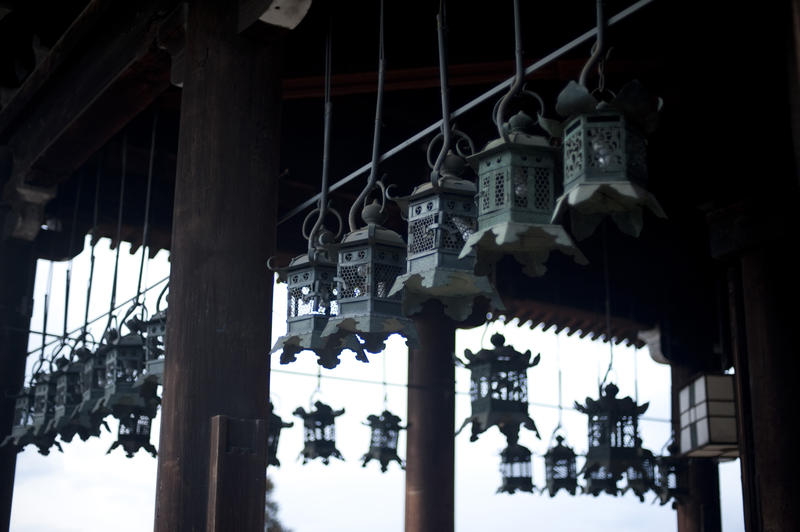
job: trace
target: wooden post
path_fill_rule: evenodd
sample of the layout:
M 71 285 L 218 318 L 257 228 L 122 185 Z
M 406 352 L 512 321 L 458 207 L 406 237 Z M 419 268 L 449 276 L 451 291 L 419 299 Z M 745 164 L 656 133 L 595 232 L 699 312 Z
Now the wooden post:
M 267 417 L 272 277 L 265 263 L 274 250 L 280 121 L 281 36 L 267 29 L 259 35 L 237 33 L 237 3 L 224 0 L 198 0 L 189 3 L 185 42 L 183 84 L 172 240 L 170 298 L 167 328 L 167 352 L 159 455 L 155 530 L 161 532 L 216 530 L 263 531 L 266 452 L 264 424 Z M 235 417 L 243 433 L 236 439 L 250 442 L 252 454 L 247 460 L 229 460 L 219 465 L 219 432 L 211 433 L 213 416 Z M 238 485 L 234 482 L 212 483 L 237 477 L 254 479 Z
M 423 313 L 414 317 L 420 343 L 419 349 L 409 349 L 407 454 L 406 485 L 405 532 L 452 532 L 454 528 L 454 439 L 455 417 L 454 355 L 455 345 L 455 324 L 442 313 L 440 306 L 429 304 Z
M 800 530 L 800 483 L 800 464 L 794 457 L 797 452 L 797 440 L 791 436 L 791 425 L 800 410 L 800 395 L 797 391 L 798 368 L 796 331 L 797 307 L 800 296 L 800 284 L 797 278 L 796 263 L 785 254 L 783 246 L 771 244 L 744 253 L 740 259 L 742 292 L 741 307 L 746 343 L 747 371 L 739 378 L 746 378 L 749 392 L 749 412 L 751 425 L 748 431 L 752 446 L 752 470 L 757 474 L 748 487 L 756 493 L 758 528 L 747 532 L 789 530 Z M 796 234 L 787 230 L 787 235 Z
M 12 431 L 15 397 L 24 383 L 25 364 L 31 313 L 36 260 L 30 243 L 16 240 L 0 241 L 0 442 Z M 0 447 L 0 530 L 9 530 L 17 450 L 11 446 Z
M 677 504 L 677 514 L 678 532 L 722 532 L 721 517 L 719 479 L 717 462 L 713 459 L 691 459 L 687 470 L 679 481 L 688 487 L 689 494 L 687 499 L 681 504 Z M 688 367 L 672 364 L 672 409 L 673 429 L 675 434 L 679 434 L 679 415 L 678 396 L 680 389 L 689 383 L 695 374 L 695 370 Z

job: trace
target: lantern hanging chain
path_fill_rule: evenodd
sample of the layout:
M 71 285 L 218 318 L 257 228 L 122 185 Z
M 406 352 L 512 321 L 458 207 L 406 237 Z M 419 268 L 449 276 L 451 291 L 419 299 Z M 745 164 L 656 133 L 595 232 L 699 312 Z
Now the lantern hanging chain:
M 554 435 L 557 430 L 562 429 L 563 398 L 562 391 L 562 372 L 560 354 L 560 338 L 558 334 L 556 334 L 556 354 L 558 369 L 558 420 L 556 428 L 554 431 Z
M 43 302 L 43 313 L 42 340 L 40 350 L 39 357 L 33 368 L 30 380 L 31 385 L 32 384 L 36 376 L 41 370 L 46 359 L 45 350 L 48 344 L 46 342 L 47 336 L 47 328 L 50 298 L 52 286 L 53 268 L 53 261 L 49 261 L 47 280 Z
M 332 44 L 333 16 L 331 12 L 329 20 L 325 46 L 324 100 L 324 126 L 321 188 L 318 206 L 318 217 L 308 236 L 308 255 L 310 260 L 315 260 L 318 233 L 323 226 L 324 219 L 328 211 L 330 144 L 330 135 L 332 111 L 331 93 L 332 71 Z
M 380 159 L 380 139 L 382 118 L 385 71 L 384 38 L 384 1 L 380 0 L 379 29 L 379 49 L 378 80 L 372 154 L 369 178 L 365 187 L 354 202 L 350 209 L 348 217 L 350 232 L 357 230 L 356 216 L 359 206 L 365 203 L 367 196 L 374 189 L 377 179 L 378 164 Z
M 579 84 L 586 87 L 586 79 L 590 71 L 598 61 L 602 61 L 603 55 L 605 52 L 605 34 L 607 23 L 604 14 L 604 0 L 596 0 L 596 40 L 593 46 L 590 57 L 587 61 L 582 70 L 579 77 Z M 604 83 L 601 69 L 601 82 Z
M 498 131 L 500 137 L 509 142 L 508 134 L 506 130 L 503 126 L 503 118 L 507 105 L 513 97 L 519 95 L 523 88 L 524 80 L 523 53 L 522 47 L 521 26 L 519 0 L 513 0 L 514 25 L 515 39 L 515 74 L 514 79 L 508 91 L 500 101 L 496 109 L 496 114 L 494 118 Z
M 607 223 L 604 219 L 602 223 L 602 237 L 603 259 L 604 290 L 605 292 L 605 316 L 606 340 L 609 346 L 609 364 L 600 386 L 601 390 L 605 385 L 610 372 L 613 366 L 614 353 L 613 352 L 613 344 L 611 334 L 611 317 L 610 290 L 609 267 L 607 237 Z
M 85 343 L 88 332 L 87 331 L 89 323 L 89 309 L 92 290 L 95 265 L 95 249 L 97 242 L 96 234 L 97 230 L 99 209 L 99 199 L 100 185 L 102 174 L 102 159 L 99 157 L 97 165 L 93 213 L 93 219 L 91 231 L 90 260 L 90 265 L 84 313 L 84 323 L 81 331 L 80 340 Z
M 634 349 L 634 399 L 636 404 L 639 405 L 639 401 L 638 372 L 638 349 Z
M 71 257 L 68 261 L 65 278 L 65 297 L 63 323 L 62 343 L 62 347 L 66 342 L 68 334 L 68 318 L 70 295 L 71 281 L 71 277 L 73 266 L 73 258 Z M 81 192 L 84 172 L 80 172 L 78 180 L 75 202 L 71 223 L 68 251 L 71 255 L 73 250 L 76 233 L 76 228 L 78 215 L 80 204 Z
M 310 410 L 313 410 L 314 404 L 314 400 L 320 395 L 321 391 L 321 381 L 322 377 L 321 372 L 321 366 L 317 366 L 316 382 L 316 386 L 310 397 L 309 402 L 309 406 Z
M 452 140 L 451 135 L 449 96 L 448 69 L 447 56 L 447 45 L 446 34 L 447 30 L 446 21 L 446 0 L 440 0 L 440 7 L 439 12 L 436 17 L 439 61 L 440 87 L 442 114 L 441 132 L 442 138 L 442 146 L 433 167 L 431 174 L 431 182 L 434 187 L 438 187 L 439 173 L 444 160 L 451 147 Z
M 149 224 L 149 216 L 151 200 L 151 195 L 153 171 L 155 154 L 157 128 L 159 116 L 158 109 L 154 111 L 151 133 L 151 138 L 149 158 L 144 215 L 142 238 L 141 246 L 142 252 L 138 277 L 136 294 L 133 305 L 128 313 L 130 314 L 136 306 L 142 305 L 142 319 L 145 319 L 145 306 L 138 301 L 142 294 L 141 290 L 146 259 L 147 251 Z
M 386 358 L 385 354 L 382 358 L 382 377 L 383 397 L 383 401 L 384 411 L 388 410 L 388 386 L 386 376 Z
M 126 174 L 127 152 L 127 132 L 124 132 L 122 142 L 122 164 L 120 184 L 120 191 L 118 209 L 118 215 L 116 237 L 116 244 L 115 263 L 112 284 L 112 289 L 108 314 L 108 319 L 104 333 L 109 331 L 114 317 L 113 314 L 116 304 L 116 298 L 121 242 L 122 221 L 123 217 L 124 197 Z

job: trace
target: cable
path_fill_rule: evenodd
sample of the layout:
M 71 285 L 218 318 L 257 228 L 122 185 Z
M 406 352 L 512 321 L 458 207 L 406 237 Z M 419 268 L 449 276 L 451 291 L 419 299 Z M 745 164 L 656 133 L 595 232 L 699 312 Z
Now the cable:
M 532 74 L 598 34 L 596 26 L 524 69 L 525 76 Z M 379 162 L 383 162 L 424 138 L 441 127 L 443 121 L 440 119 L 384 153 L 379 157 Z M 510 86 L 516 78 L 512 77 L 502 82 L 475 98 L 452 113 L 451 118 L 454 119 L 466 113 Z M 606 26 L 611 26 L 619 22 L 655 1 L 656 0 L 640 0 L 607 20 Z M 339 189 L 371 168 L 371 163 L 367 163 L 338 181 L 329 188 L 331 192 Z M 319 200 L 318 193 L 291 210 L 279 220 L 278 225 L 283 224 Z
M 122 221 L 123 217 L 124 199 L 127 159 L 127 131 L 123 133 L 122 146 L 122 165 L 120 183 L 120 189 L 118 209 L 118 215 L 116 237 L 116 245 L 115 262 L 112 285 L 112 289 L 109 307 L 108 320 L 103 336 L 105 338 L 105 332 L 109 331 L 113 317 L 113 310 L 116 305 L 116 298 L 121 242 Z

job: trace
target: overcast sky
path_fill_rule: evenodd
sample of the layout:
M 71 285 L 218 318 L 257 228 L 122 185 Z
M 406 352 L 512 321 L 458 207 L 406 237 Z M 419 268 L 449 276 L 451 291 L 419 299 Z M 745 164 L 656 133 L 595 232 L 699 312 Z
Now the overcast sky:
M 304 466 L 296 459 L 302 447 L 302 424 L 290 414 L 297 406 L 307 407 L 316 385 L 317 365 L 312 355 L 301 354 L 297 362 L 282 367 L 275 355 L 270 383 L 277 414 L 296 425 L 282 432 L 278 454 L 282 467 L 270 470 L 282 522 L 295 531 L 403 531 L 404 499 L 404 473 L 393 463 L 384 475 L 375 461 L 362 469 L 360 460 L 369 445 L 369 428 L 363 425 L 368 415 L 382 412 L 383 390 L 381 385 L 324 378 L 329 376 L 381 381 L 384 359 L 389 383 L 406 384 L 407 360 L 403 339 L 394 337 L 385 354 L 373 356 L 370 364 L 362 364 L 345 352 L 337 369 L 323 372 L 320 400 L 347 411 L 337 419 L 337 446 L 346 461 L 333 460 L 329 466 L 313 461 Z M 128 460 L 121 449 L 104 454 L 116 437 L 117 420 L 106 418 L 113 432 L 82 443 L 78 438 L 48 456 L 39 455 L 31 445 L 18 456 L 11 531 L 142 531 L 152 529 L 157 461 L 143 451 Z M 468 429 L 456 438 L 456 531 L 467 532 L 520 527 L 551 531 L 625 531 L 672 532 L 677 530 L 675 512 L 668 506 L 651 505 L 652 493 L 643 504 L 631 493 L 621 497 L 570 496 L 562 491 L 554 498 L 536 494 L 495 494 L 500 483 L 499 454 L 506 441 L 494 427 L 471 444 Z M 529 370 L 530 412 L 542 435 L 542 441 L 523 428 L 519 441 L 534 452 L 534 484 L 544 486 L 543 456 L 557 416 L 557 384 L 559 359 L 563 374 L 563 406 L 596 396 L 598 380 L 608 363 L 608 345 L 512 324 L 496 323 L 457 334 L 456 353 L 489 345 L 490 334 L 500 330 L 520 352 L 529 349 L 542 355 L 541 364 Z M 669 437 L 670 368 L 651 361 L 647 351 L 615 346 L 612 376 L 622 395 L 635 395 L 634 374 L 638 373 L 638 399 L 651 405 L 640 425 L 645 446 L 658 454 Z M 736 461 L 719 465 L 724 532 L 743 532 L 739 465 Z M 108 309 L 114 255 L 105 239 L 97 245 L 98 261 L 89 316 L 98 316 Z M 75 261 L 71 290 L 70 328 L 78 327 L 82 321 L 89 260 L 88 247 Z M 54 264 L 48 331 L 61 334 L 66 263 Z M 127 244 L 122 245 L 118 303 L 134 295 L 140 255 L 130 255 Z M 562 417 L 568 441 L 579 454 L 586 451 L 586 416 L 566 407 Z M 468 370 L 456 369 L 456 424 L 470 415 Z M 43 303 L 49 262 L 38 262 L 32 330 L 41 330 Z M 274 304 L 273 340 L 285 331 L 285 288 L 278 284 Z M 167 254 L 162 252 L 147 266 L 147 286 L 169 275 Z M 389 386 L 389 409 L 406 420 L 406 398 L 403 386 Z M 157 446 L 159 421 L 157 417 L 151 441 Z M 154 307 L 157 290 L 148 295 L 148 306 Z M 401 457 L 405 456 L 405 437 L 400 438 Z M 32 337 L 30 348 L 38 347 L 41 339 Z

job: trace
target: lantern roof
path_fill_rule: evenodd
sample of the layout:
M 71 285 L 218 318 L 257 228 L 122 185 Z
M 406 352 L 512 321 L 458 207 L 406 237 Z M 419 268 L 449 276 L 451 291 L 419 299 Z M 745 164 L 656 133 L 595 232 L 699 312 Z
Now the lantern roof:
M 501 137 L 489 141 L 482 151 L 467 157 L 468 162 L 477 172 L 479 162 L 489 156 L 497 152 L 515 148 L 535 147 L 539 149 L 543 148 L 551 150 L 555 152 L 557 151 L 546 137 L 529 133 L 535 123 L 533 119 L 522 111 L 520 111 L 510 118 L 508 122 L 504 124 L 507 134 L 507 138 Z
M 469 362 L 465 365 L 469 370 L 474 366 L 490 363 L 500 362 L 519 367 L 521 369 L 532 367 L 538 364 L 540 357 L 538 354 L 531 363 L 531 351 L 528 350 L 524 353 L 519 352 L 509 345 L 505 345 L 505 337 L 499 333 L 494 333 L 490 340 L 494 347 L 493 349 L 482 349 L 476 353 L 469 350 L 465 350 L 465 356 Z
M 606 413 L 612 413 L 618 416 L 638 416 L 646 412 L 649 406 L 649 402 L 638 405 L 631 397 L 617 398 L 619 389 L 615 384 L 611 383 L 600 390 L 600 397 L 597 401 L 587 396 L 585 405 L 575 402 L 575 408 L 582 413 L 589 415 L 596 415 Z
M 398 233 L 371 221 L 367 226 L 348 233 L 342 239 L 341 243 L 342 247 L 363 244 L 381 244 L 405 247 L 406 243 Z

